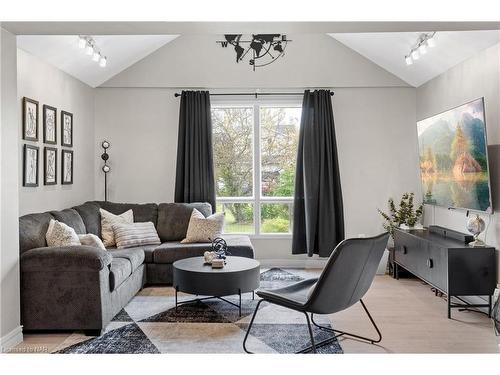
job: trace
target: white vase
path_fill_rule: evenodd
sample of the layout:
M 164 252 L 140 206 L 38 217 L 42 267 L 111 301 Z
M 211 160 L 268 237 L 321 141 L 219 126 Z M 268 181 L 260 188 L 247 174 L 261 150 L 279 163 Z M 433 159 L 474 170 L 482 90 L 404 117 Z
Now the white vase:
M 400 229 L 407 230 L 423 230 L 424 228 L 421 223 L 411 226 L 411 227 L 405 224 L 401 224 L 399 227 Z

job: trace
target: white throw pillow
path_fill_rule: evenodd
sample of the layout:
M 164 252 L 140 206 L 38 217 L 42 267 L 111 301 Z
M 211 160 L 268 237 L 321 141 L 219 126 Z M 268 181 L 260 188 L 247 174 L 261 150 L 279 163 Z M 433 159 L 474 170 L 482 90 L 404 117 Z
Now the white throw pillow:
M 90 246 L 105 250 L 106 250 L 104 245 L 101 239 L 97 236 L 89 233 L 90 234 L 86 234 L 78 235 L 81 245 Z
M 63 223 L 51 218 L 48 229 L 46 233 L 46 239 L 48 247 L 74 246 L 80 245 L 80 242 L 78 236 L 73 228 Z
M 197 210 L 193 209 L 190 219 L 185 239 L 182 240 L 181 243 L 205 243 L 210 242 L 217 237 L 221 236 L 223 230 L 224 220 L 224 213 L 217 213 L 205 218 L 203 214 Z
M 151 222 L 138 222 L 136 223 L 118 223 L 113 225 L 113 229 L 117 248 L 119 249 L 147 245 L 160 245 L 161 242 L 153 223 Z
M 115 224 L 124 223 L 133 223 L 134 219 L 133 216 L 133 212 L 131 209 L 119 215 L 116 215 L 100 208 L 101 220 L 101 235 L 104 246 L 106 247 L 115 246 L 115 239 L 113 230 L 112 226 Z

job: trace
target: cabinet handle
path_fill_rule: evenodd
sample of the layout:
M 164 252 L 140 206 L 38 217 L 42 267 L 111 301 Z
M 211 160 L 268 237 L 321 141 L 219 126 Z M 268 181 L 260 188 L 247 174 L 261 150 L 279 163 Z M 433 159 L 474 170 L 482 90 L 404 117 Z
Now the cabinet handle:
M 406 246 L 402 246 L 403 254 L 407 254 L 408 252 L 407 247 Z
M 427 265 L 429 268 L 433 268 L 433 259 L 429 258 L 427 261 Z

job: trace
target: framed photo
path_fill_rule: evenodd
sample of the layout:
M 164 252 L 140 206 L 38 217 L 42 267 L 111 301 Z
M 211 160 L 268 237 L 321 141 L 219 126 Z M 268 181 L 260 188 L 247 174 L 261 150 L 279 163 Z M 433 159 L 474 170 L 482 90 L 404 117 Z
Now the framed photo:
M 57 109 L 53 107 L 47 105 L 43 105 L 43 135 L 44 143 L 51 144 L 57 144 Z
M 24 97 L 23 100 L 23 139 L 30 141 L 38 141 L 38 127 L 39 109 L 39 105 L 38 101 Z
M 24 144 L 23 160 L 23 186 L 28 187 L 38 187 L 38 168 L 39 152 L 39 148 L 35 146 Z
M 65 185 L 68 184 L 73 184 L 73 151 L 67 150 L 62 150 L 62 154 L 61 161 L 62 169 L 61 184 Z
M 53 185 L 57 184 L 57 149 L 52 147 L 44 147 L 44 185 Z
M 61 144 L 62 146 L 71 147 L 73 146 L 73 114 L 65 111 L 61 111 Z

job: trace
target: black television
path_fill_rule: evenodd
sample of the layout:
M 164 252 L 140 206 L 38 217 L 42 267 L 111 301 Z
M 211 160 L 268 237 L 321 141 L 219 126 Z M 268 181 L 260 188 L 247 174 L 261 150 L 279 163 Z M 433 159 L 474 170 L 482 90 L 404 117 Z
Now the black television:
M 423 202 L 427 204 L 460 209 L 464 209 L 492 213 L 492 207 L 486 131 L 484 99 L 480 98 L 428 118 L 417 122 L 417 126 L 419 153 L 419 160 L 423 197 Z

